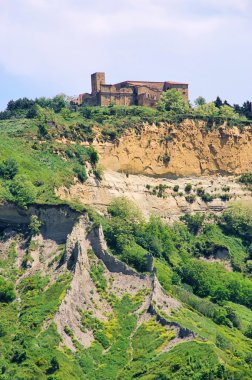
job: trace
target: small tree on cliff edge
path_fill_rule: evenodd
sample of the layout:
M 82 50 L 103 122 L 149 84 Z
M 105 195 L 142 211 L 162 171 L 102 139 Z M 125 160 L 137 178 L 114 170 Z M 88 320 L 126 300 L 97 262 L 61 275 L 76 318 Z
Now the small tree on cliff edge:
M 162 95 L 159 102 L 157 104 L 157 109 L 160 111 L 167 111 L 173 114 L 184 114 L 189 112 L 190 111 L 190 107 L 188 102 L 178 90 L 174 89 L 170 89 L 165 92 Z

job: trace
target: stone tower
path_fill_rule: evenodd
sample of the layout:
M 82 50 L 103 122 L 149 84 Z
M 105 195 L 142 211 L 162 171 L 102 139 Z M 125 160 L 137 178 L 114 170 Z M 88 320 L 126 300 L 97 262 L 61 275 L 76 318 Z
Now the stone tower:
M 91 77 L 92 95 L 94 95 L 98 92 L 99 92 L 101 88 L 101 84 L 105 84 L 105 73 L 103 72 L 97 72 L 93 74 L 92 73 Z

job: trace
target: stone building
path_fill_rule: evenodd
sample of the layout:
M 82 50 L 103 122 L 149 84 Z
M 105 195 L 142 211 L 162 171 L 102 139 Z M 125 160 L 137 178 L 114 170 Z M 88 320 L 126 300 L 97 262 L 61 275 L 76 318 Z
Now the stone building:
M 162 82 L 136 81 L 126 81 L 115 84 L 105 84 L 105 73 L 101 72 L 97 72 L 91 75 L 92 94 L 88 93 L 80 94 L 75 102 L 79 105 L 86 104 L 84 105 L 107 106 L 111 104 L 126 106 L 134 105 L 147 106 L 154 107 L 163 92 L 169 89 L 174 88 L 181 92 L 186 99 L 188 99 L 188 84 L 168 81 Z

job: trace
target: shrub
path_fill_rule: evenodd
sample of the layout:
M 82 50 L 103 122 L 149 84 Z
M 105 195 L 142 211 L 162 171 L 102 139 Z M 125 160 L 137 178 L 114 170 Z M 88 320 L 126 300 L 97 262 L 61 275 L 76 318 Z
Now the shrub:
M 29 229 L 31 233 L 32 236 L 35 236 L 39 234 L 40 232 L 41 223 L 38 217 L 39 216 L 33 215 L 32 215 L 30 220 Z
M 74 170 L 74 171 L 77 176 L 78 180 L 82 183 L 83 183 L 87 180 L 87 176 L 86 169 L 83 165 L 82 167 L 76 167 Z
M 252 339 L 252 325 L 250 324 L 247 328 L 244 334 L 245 336 L 251 339 Z
M 196 196 L 192 194 L 190 195 L 185 196 L 186 201 L 191 204 L 194 202 L 196 197 L 194 197 Z
M 250 184 L 252 184 L 252 173 L 245 173 L 241 175 L 239 179 L 239 183 L 240 182 L 247 185 Z
M 214 196 L 208 193 L 203 193 L 205 194 L 202 194 L 201 198 L 205 203 L 212 202 L 214 200 Z
M 178 192 L 179 190 L 179 185 L 175 185 L 173 188 L 174 193 L 175 192 Z
M 227 192 L 229 192 L 230 191 L 230 187 L 228 186 L 223 186 L 222 189 L 222 191 Z
M 38 132 L 41 137 L 46 137 L 44 136 L 48 135 L 48 130 L 46 126 L 44 125 L 46 124 L 41 123 L 39 124 L 38 125 Z
M 26 179 L 26 178 L 22 176 L 19 177 L 15 178 L 8 186 L 11 196 L 9 200 L 13 202 L 18 206 L 22 208 L 26 208 L 28 204 L 34 203 L 36 195 L 35 189 L 31 182 Z
M 128 198 L 124 197 L 119 197 L 112 201 L 110 205 L 108 207 L 108 211 L 112 216 L 113 217 L 119 217 L 126 220 L 130 223 L 137 223 L 143 221 L 143 216 L 141 212 L 137 206 L 131 201 Z
M 203 196 L 205 192 L 203 188 L 197 188 L 197 194 L 200 198 L 201 197 Z
M 123 252 L 121 257 L 123 261 L 132 266 L 140 272 L 144 272 L 148 270 L 147 252 L 145 249 L 133 242 L 132 243 L 124 248 Z
M 220 199 L 225 202 L 226 201 L 230 200 L 231 197 L 230 194 L 225 193 L 220 195 Z
M 93 171 L 94 174 L 97 180 L 101 181 L 103 177 L 103 170 L 102 166 L 98 165 Z
M 189 183 L 188 185 L 187 183 L 184 189 L 184 190 L 186 193 L 190 193 L 192 189 L 192 185 Z
M 9 180 L 13 179 L 18 172 L 18 166 L 17 162 L 13 159 L 12 160 L 11 158 L 4 161 L 0 164 L 0 176 L 4 178 L 5 179 Z
M 98 162 L 99 160 L 99 156 L 97 151 L 92 147 L 90 147 L 88 151 L 90 162 L 91 164 L 95 166 Z
M 16 297 L 13 284 L 11 282 L 7 281 L 1 276 L 0 277 L 0 302 L 4 302 L 8 303 L 13 301 Z
M 56 357 L 53 357 L 51 360 L 50 364 L 50 368 L 47 370 L 47 374 L 51 374 L 55 373 L 58 369 L 59 371 L 60 366 L 58 361 Z
M 235 204 L 234 204 L 227 210 L 222 214 L 221 222 L 226 231 L 235 235 L 237 235 L 246 240 L 251 244 L 252 242 L 252 203 L 246 202 L 240 202 Z
M 163 157 L 163 162 L 166 167 L 169 163 L 171 158 L 170 157 L 168 154 L 165 154 Z
M 190 232 L 194 234 L 197 234 L 202 227 L 205 219 L 205 215 L 200 213 L 196 213 L 198 214 L 185 214 L 185 215 L 181 217 L 181 219 L 187 226 Z

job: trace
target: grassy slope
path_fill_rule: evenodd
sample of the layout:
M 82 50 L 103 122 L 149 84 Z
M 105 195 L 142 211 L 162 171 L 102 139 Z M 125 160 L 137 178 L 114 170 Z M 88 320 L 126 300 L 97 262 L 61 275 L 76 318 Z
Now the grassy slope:
M 34 121 L 31 121 L 23 119 L 25 120 L 5 121 L 0 121 L 0 159 L 1 161 L 11 157 L 16 160 L 19 166 L 19 174 L 27 176 L 28 178 L 33 184 L 42 181 L 43 185 L 37 188 L 37 202 L 55 202 L 53 188 L 62 185 L 68 185 L 73 179 L 73 174 L 71 165 L 67 165 L 60 156 L 44 150 L 41 148 L 38 150 L 32 149 L 37 135 L 37 129 Z M 6 196 L 6 190 L 4 186 L 4 181 L 0 179 L 0 198 L 4 199 Z
M 70 277 L 61 278 L 44 292 L 42 291 L 48 279 L 36 276 L 20 283 L 19 290 L 21 299 L 21 309 L 18 300 L 8 304 L 0 303 L 1 322 L 0 327 L 0 379 L 69 379 L 86 379 L 90 380 L 121 379 L 126 380 L 137 378 L 148 380 L 173 379 L 203 379 L 224 378 L 220 364 L 224 363 L 236 379 L 250 379 L 252 358 L 252 341 L 242 334 L 252 322 L 252 313 L 250 309 L 231 302 L 226 303 L 240 316 L 242 326 L 240 330 L 216 323 L 186 302 L 181 310 L 174 312 L 171 319 L 196 332 L 199 337 L 196 341 L 182 343 L 166 353 L 161 353 L 163 346 L 172 338 L 164 329 L 152 321 L 136 328 L 136 317 L 133 311 L 139 306 L 139 300 L 125 296 L 122 300 L 113 300 L 113 315 L 107 324 L 99 323 L 94 344 L 87 351 L 80 347 L 75 355 L 65 348 L 59 348 L 60 338 L 53 323 L 45 330 L 43 323 L 53 316 L 69 284 Z M 22 119 L 18 120 L 0 121 L 0 161 L 12 157 L 19 163 L 20 175 L 26 175 L 34 185 L 40 180 L 44 183 L 36 187 L 37 193 L 36 203 L 57 203 L 54 193 L 54 188 L 62 185 L 69 186 L 74 178 L 73 168 L 80 163 L 75 157 L 65 160 L 65 150 L 70 148 L 49 139 L 44 144 L 37 144 L 37 125 L 35 120 Z M 245 250 L 240 241 L 232 237 L 225 236 L 219 231 L 207 232 L 207 239 L 222 246 L 226 246 L 229 250 L 234 266 L 243 269 L 246 256 Z M 67 121 L 59 115 L 55 116 L 58 126 L 52 128 L 52 136 L 60 138 L 66 134 L 70 137 L 77 134 L 80 142 L 84 136 L 78 136 L 78 130 L 72 126 L 84 121 L 77 113 Z M 163 260 L 154 259 L 159 279 L 166 291 L 175 293 L 174 284 L 174 269 Z M 15 266 L 15 247 L 11 246 L 8 258 L 0 260 L 0 272 L 8 279 L 16 280 L 20 273 Z M 0 200 L 6 199 L 6 182 L 0 179 Z M 59 369 L 53 370 L 51 362 L 54 358 L 59 365 Z M 171 261 L 176 267 L 179 256 L 178 252 Z
M 173 315 L 172 320 L 177 320 L 183 325 L 192 329 L 198 333 L 199 337 L 196 341 L 182 343 L 165 353 L 161 351 L 175 335 L 158 324 L 152 319 L 137 328 L 137 318 L 134 312 L 140 306 L 143 299 L 140 292 L 136 297 L 124 296 L 122 300 L 117 299 L 106 292 L 106 288 L 100 293 L 102 297 L 109 297 L 113 312 L 108 322 L 103 323 L 96 320 L 86 314 L 83 320 L 83 327 L 92 326 L 96 339 L 90 348 L 84 349 L 76 343 L 77 353 L 73 354 L 66 348 L 59 348 L 60 338 L 53 323 L 47 329 L 43 327 L 46 321 L 53 317 L 64 295 L 70 280 L 69 276 L 60 277 L 44 291 L 48 279 L 37 274 L 22 280 L 17 289 L 20 295 L 21 303 L 15 301 L 8 304 L 0 303 L 0 307 L 3 335 L 0 339 L 0 361 L 2 365 L 2 374 L 0 379 L 49 379 L 80 379 L 97 380 L 118 379 L 129 380 L 135 378 L 149 380 L 165 378 L 182 379 L 216 378 L 217 374 L 222 371 L 221 363 L 227 364 L 231 372 L 241 373 L 244 379 L 249 378 L 244 358 L 250 351 L 252 355 L 251 341 L 245 338 L 240 331 L 217 325 L 207 318 L 185 307 Z M 10 248 L 8 257 L 1 261 L 1 268 L 10 268 L 7 277 L 17 278 L 20 274 L 15 267 L 15 248 L 14 243 Z M 100 289 L 100 284 L 104 283 L 101 271 L 96 280 L 96 285 Z M 168 273 L 172 270 L 163 262 L 157 265 Z M 224 336 L 223 340 L 216 344 L 216 334 Z M 59 368 L 55 369 L 52 365 L 52 359 L 58 363 Z M 205 342 L 199 338 L 204 338 Z

